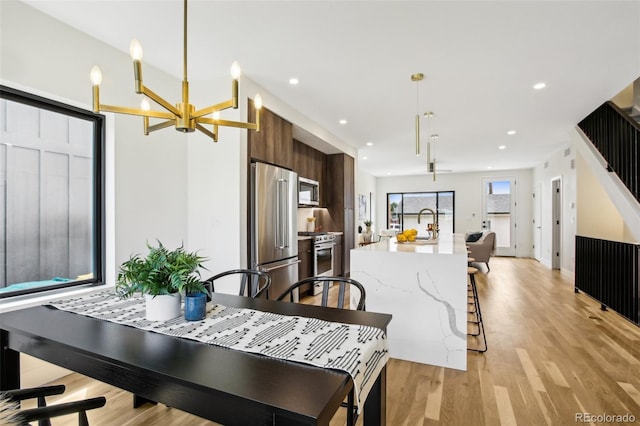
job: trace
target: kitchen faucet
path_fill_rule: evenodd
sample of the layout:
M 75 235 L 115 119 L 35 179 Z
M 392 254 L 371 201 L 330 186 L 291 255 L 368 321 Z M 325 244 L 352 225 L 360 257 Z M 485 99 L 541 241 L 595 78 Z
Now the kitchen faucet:
M 423 208 L 423 209 L 419 211 L 417 222 L 420 224 L 421 216 L 424 211 L 428 211 L 431 213 L 432 217 L 432 233 L 430 238 L 428 239 L 433 239 L 437 238 L 437 234 L 439 230 L 438 222 L 438 218 L 434 210 L 433 210 L 429 208 Z

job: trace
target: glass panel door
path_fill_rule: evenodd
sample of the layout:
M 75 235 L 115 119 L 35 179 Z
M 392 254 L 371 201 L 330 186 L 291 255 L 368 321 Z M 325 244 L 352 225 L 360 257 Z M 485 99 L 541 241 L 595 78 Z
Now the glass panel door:
M 496 240 L 495 255 L 500 256 L 515 256 L 516 241 L 515 226 L 515 178 L 483 178 L 483 195 L 482 199 L 483 207 L 482 219 L 483 227 L 496 233 Z

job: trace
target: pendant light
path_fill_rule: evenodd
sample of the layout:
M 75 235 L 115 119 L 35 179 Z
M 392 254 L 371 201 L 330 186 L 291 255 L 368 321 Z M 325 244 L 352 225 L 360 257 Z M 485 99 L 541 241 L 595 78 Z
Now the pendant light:
M 420 109 L 419 100 L 419 82 L 424 79 L 424 74 L 422 73 L 411 74 L 411 81 L 416 82 L 416 110 L 415 121 L 416 143 L 416 156 L 420 156 L 420 120 L 419 107 Z

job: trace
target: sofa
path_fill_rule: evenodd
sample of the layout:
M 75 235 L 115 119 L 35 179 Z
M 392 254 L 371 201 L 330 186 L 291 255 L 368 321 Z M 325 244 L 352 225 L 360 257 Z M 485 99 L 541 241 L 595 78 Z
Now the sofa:
M 465 238 L 466 244 L 469 251 L 469 257 L 473 258 L 475 263 L 485 263 L 487 267 L 487 271 L 490 272 L 489 263 L 490 258 L 493 254 L 495 249 L 495 232 L 485 230 L 477 233 L 466 233 Z

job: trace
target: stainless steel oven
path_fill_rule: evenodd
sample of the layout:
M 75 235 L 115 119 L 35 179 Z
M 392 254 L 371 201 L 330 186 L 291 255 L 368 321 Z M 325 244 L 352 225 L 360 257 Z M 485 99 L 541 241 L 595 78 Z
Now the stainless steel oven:
M 318 235 L 314 237 L 313 254 L 313 266 L 314 276 L 334 276 L 333 266 L 334 262 L 335 236 L 330 234 L 325 235 Z M 313 294 L 319 294 L 322 290 L 321 285 L 316 285 L 313 290 Z

